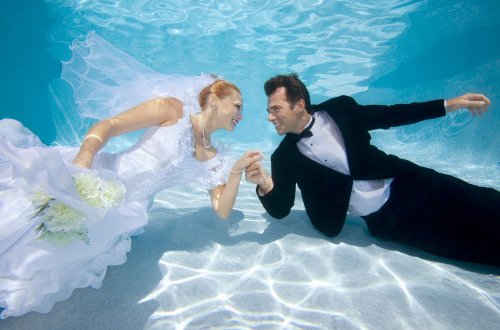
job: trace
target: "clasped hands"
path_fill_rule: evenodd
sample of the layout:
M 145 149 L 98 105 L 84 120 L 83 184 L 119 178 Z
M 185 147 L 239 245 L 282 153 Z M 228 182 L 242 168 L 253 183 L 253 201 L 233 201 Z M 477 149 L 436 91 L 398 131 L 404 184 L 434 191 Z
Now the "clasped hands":
M 271 176 L 267 172 L 262 165 L 263 154 L 259 151 L 247 151 L 233 166 L 231 173 L 237 174 L 241 173 L 245 170 L 245 179 L 249 182 L 253 183 L 259 186 L 259 193 L 262 195 L 266 194 L 272 189 L 274 185 Z

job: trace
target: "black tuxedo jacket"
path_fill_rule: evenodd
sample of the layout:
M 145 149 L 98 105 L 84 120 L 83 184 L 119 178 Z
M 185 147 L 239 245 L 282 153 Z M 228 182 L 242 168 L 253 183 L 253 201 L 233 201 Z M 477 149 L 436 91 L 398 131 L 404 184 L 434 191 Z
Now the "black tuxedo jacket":
M 438 100 L 421 103 L 404 104 L 388 106 L 372 105 L 366 106 L 358 105 L 352 97 L 340 96 L 313 106 L 314 111 L 325 111 L 332 117 L 339 128 L 344 141 L 350 171 L 350 175 L 345 175 L 313 161 L 300 153 L 290 134 L 287 134 L 271 157 L 272 175 L 274 187 L 268 194 L 259 197 L 264 207 L 271 216 L 279 219 L 288 215 L 294 203 L 296 184 L 299 187 L 308 217 L 316 228 L 328 236 L 334 236 L 340 233 L 345 221 L 352 188 L 353 180 L 369 180 L 391 178 L 397 179 L 406 176 L 413 176 L 424 169 L 406 160 L 387 154 L 370 144 L 369 130 L 385 128 L 415 123 L 427 119 L 445 115 L 444 100 Z

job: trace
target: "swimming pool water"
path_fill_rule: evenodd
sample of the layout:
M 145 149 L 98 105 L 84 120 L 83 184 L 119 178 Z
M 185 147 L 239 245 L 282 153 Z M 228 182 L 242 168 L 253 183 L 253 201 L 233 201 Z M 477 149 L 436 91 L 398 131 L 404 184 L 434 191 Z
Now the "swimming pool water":
M 265 80 L 278 73 L 297 72 L 310 88 L 313 104 L 340 94 L 352 95 L 361 103 L 396 103 L 453 97 L 469 91 L 485 92 L 493 102 L 492 110 L 481 118 L 473 118 L 465 112 L 408 127 L 372 132 L 373 141 L 385 150 L 479 184 L 500 188 L 499 74 L 500 70 L 500 1 L 409 0 L 361 1 L 327 1 L 317 0 L 283 1 L 257 0 L 208 1 L 28 0 L 22 2 L 11 0 L 0 2 L 0 26 L 4 32 L 1 58 L 0 116 L 19 119 L 47 143 L 77 143 L 84 129 L 75 117 L 71 91 L 59 80 L 61 60 L 68 60 L 71 40 L 82 37 L 91 29 L 159 72 L 183 74 L 216 73 L 241 86 L 245 103 L 244 120 L 233 134 L 220 133 L 218 138 L 233 146 L 235 155 L 251 147 L 262 149 L 267 157 L 281 139 L 266 120 L 266 101 L 262 86 Z M 133 315 L 138 310 L 143 311 L 149 328 L 173 328 L 179 324 L 192 328 L 205 328 L 209 325 L 252 327 L 264 324 L 272 328 L 386 328 L 487 328 L 498 322 L 498 280 L 394 252 L 370 238 L 358 220 L 350 218 L 341 238 L 327 241 L 309 227 L 301 202 L 285 223 L 270 221 L 263 213 L 251 185 L 242 184 L 233 219 L 226 223 L 216 222 L 207 210 L 206 192 L 181 188 L 158 195 L 146 233 L 136 238 L 129 262 L 107 274 L 106 286 L 97 293 L 83 290 L 72 297 L 71 306 L 61 303 L 50 315 L 64 319 L 64 309 L 102 303 L 109 296 L 124 298 L 122 304 Z M 151 260 L 151 268 L 134 279 L 143 259 Z M 133 282 L 132 292 L 140 292 L 140 298 L 132 301 L 123 288 Z M 157 262 L 161 257 L 162 278 L 156 278 Z M 155 299 L 160 308 L 143 307 Z M 320 256 L 332 256 L 324 265 Z M 94 311 L 86 316 L 106 317 Z M 57 94 L 58 104 L 54 104 L 53 92 Z

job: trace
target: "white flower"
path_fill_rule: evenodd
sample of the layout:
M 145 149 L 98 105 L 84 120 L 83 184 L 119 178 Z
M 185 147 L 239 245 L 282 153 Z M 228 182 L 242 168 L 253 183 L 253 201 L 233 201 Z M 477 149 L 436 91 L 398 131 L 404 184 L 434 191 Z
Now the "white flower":
M 53 232 L 59 232 L 80 231 L 86 227 L 84 225 L 85 217 L 83 213 L 75 209 L 60 201 L 55 200 L 50 202 L 48 206 L 42 219 L 46 229 Z
M 101 207 L 101 191 L 102 181 L 97 175 L 88 173 L 80 173 L 72 177 L 79 194 L 85 202 L 89 205 L 93 207 Z
M 36 190 L 33 194 L 31 200 L 32 202 L 37 208 L 42 205 L 47 203 L 51 200 L 53 199 L 50 195 L 41 190 Z
M 102 190 L 101 193 L 101 197 L 104 207 L 114 207 L 119 205 L 123 201 L 125 194 L 126 189 L 124 185 L 120 182 L 115 180 L 116 181 L 107 181 L 103 182 Z
M 39 239 L 47 240 L 54 244 L 62 245 L 66 245 L 76 240 L 82 240 L 88 244 L 90 240 L 86 226 L 88 220 L 84 213 L 54 198 L 41 190 L 33 192 L 32 201 L 35 211 L 30 218 L 36 218 L 40 220 L 36 230 Z M 95 174 L 91 173 L 80 173 L 72 177 L 76 188 L 83 201 L 93 207 L 105 208 L 116 207 L 123 201 L 125 194 L 125 186 L 120 182 L 115 180 L 105 181 L 100 178 Z
M 92 173 L 80 173 L 73 177 L 77 190 L 84 201 L 89 205 L 95 207 L 108 208 L 118 206 L 124 198 L 125 192 L 125 186 L 120 182 L 115 180 L 105 181 L 101 179 L 96 175 Z

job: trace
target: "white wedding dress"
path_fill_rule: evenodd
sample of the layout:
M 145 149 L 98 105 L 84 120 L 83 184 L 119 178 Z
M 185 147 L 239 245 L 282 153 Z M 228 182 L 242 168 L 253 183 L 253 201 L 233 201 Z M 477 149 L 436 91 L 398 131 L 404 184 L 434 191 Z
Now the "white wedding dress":
M 147 212 L 152 196 L 160 190 L 177 185 L 192 184 L 208 189 L 223 183 L 228 173 L 225 157 L 219 152 L 213 159 L 203 162 L 195 160 L 193 134 L 189 114 L 200 110 L 197 99 L 200 89 L 214 81 L 212 77 L 203 75 L 196 77 L 160 74 L 143 65 L 125 53 L 115 48 L 92 31 L 84 41 L 75 41 L 72 46 L 73 58 L 63 65 L 62 77 L 72 85 L 80 116 L 102 119 L 113 115 L 154 97 L 174 96 L 184 103 L 184 117 L 172 127 L 150 127 L 130 149 L 117 153 L 101 152 L 96 156 L 92 170 L 102 177 L 114 177 L 121 181 L 127 189 L 124 201 L 118 206 L 107 209 L 105 213 L 97 215 L 81 201 L 74 187 L 71 175 L 85 170 L 73 166 L 71 162 L 77 151 L 76 147 L 55 146 L 49 147 L 42 144 L 39 139 L 20 123 L 10 119 L 0 120 L 0 302 L 1 318 L 21 315 L 29 311 L 48 312 L 55 302 L 68 298 L 75 288 L 90 286 L 97 288 L 101 285 L 108 266 L 123 264 L 131 245 L 130 235 L 139 230 L 147 223 Z M 33 194 L 38 188 L 89 216 L 100 217 L 97 222 L 88 227 L 90 243 L 75 241 L 66 246 L 55 245 L 45 240 L 36 239 L 36 220 L 30 218 L 34 211 L 32 203 Z

